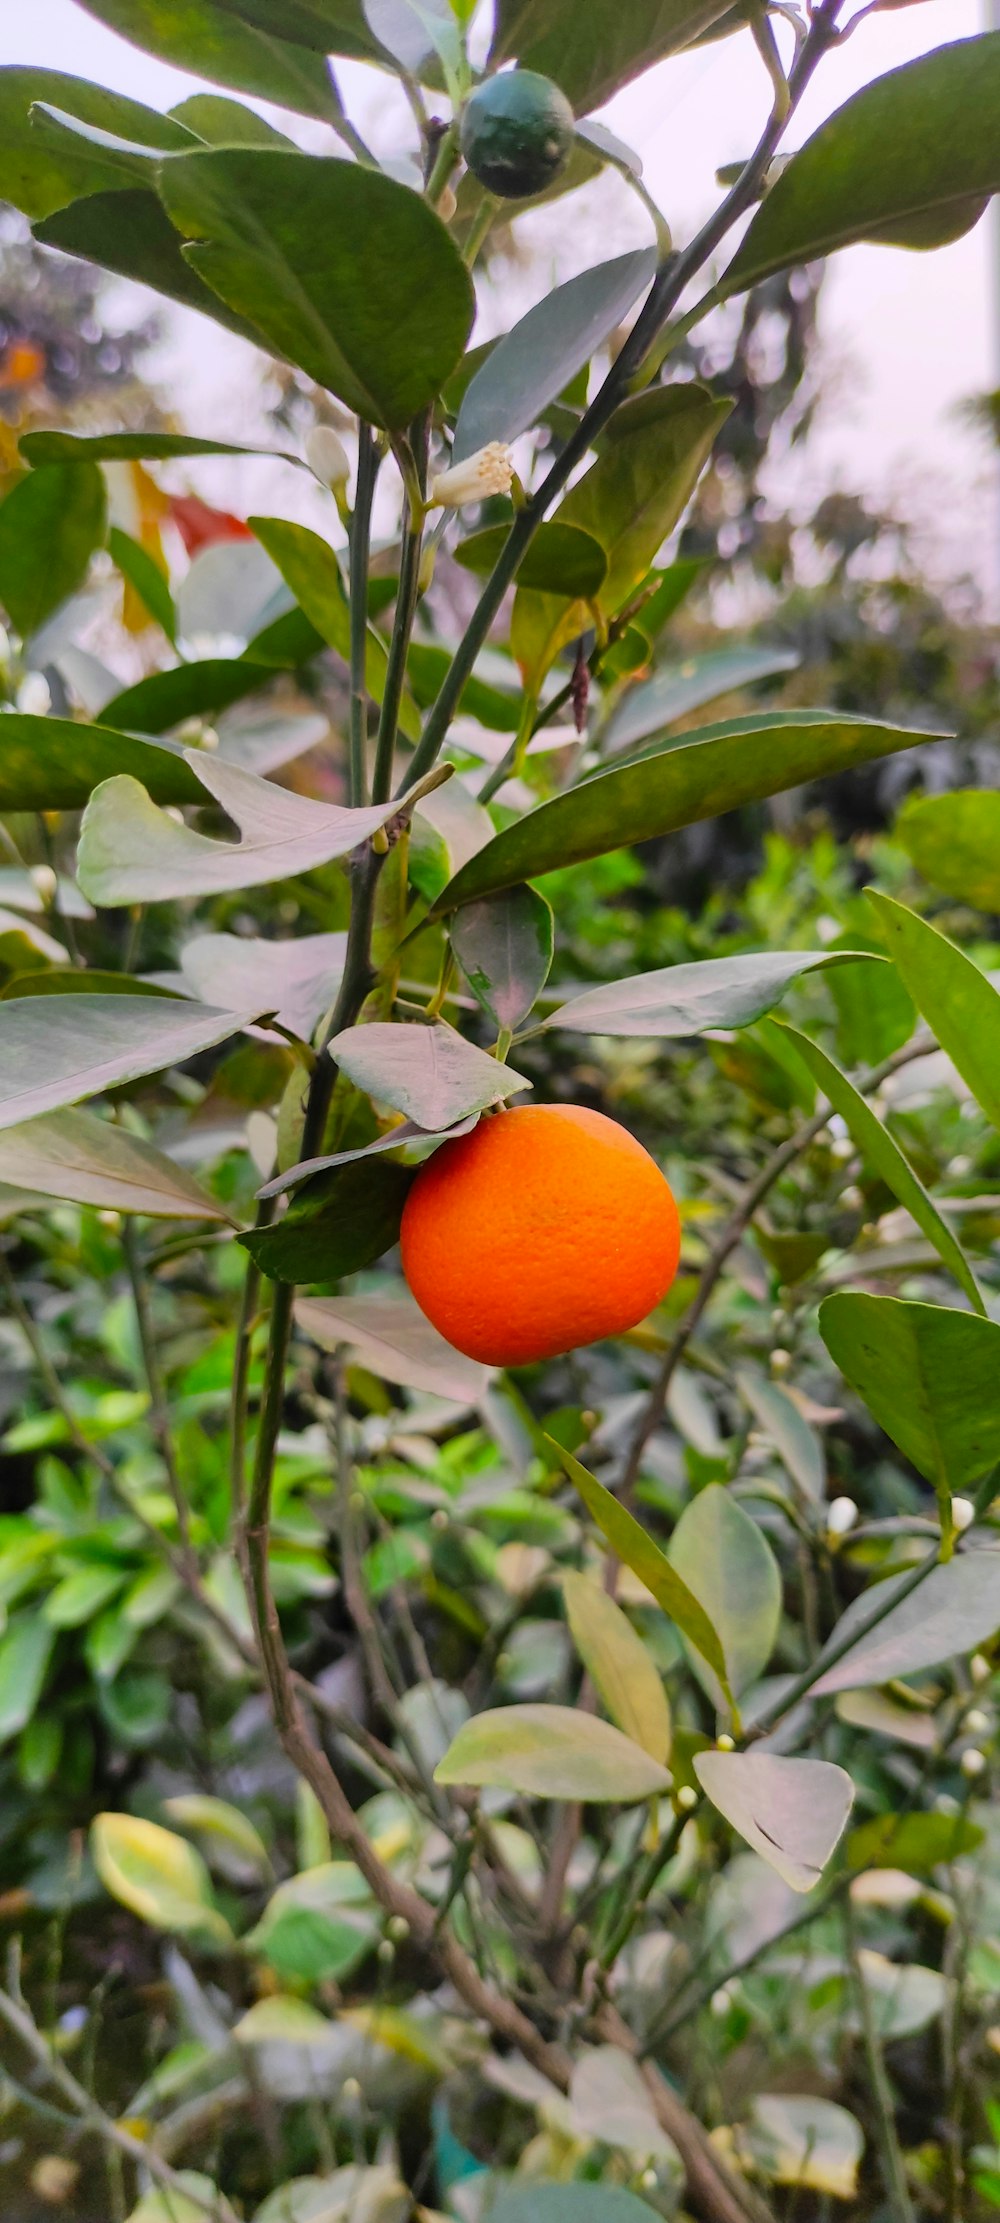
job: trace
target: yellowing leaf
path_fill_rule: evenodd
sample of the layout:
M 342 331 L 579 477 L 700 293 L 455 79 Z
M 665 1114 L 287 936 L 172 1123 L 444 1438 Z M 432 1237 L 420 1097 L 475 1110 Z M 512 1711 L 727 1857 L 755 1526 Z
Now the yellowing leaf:
M 572 1571 L 562 1578 L 567 1617 L 576 1648 L 607 1710 L 618 1728 L 660 1763 L 668 1761 L 671 1738 L 670 1710 L 661 1679 L 650 1655 L 623 1611 L 598 1583 Z
M 109 1893 L 155 1928 L 207 1936 L 221 1944 L 231 1943 L 230 1927 L 214 1904 L 209 1874 L 199 1853 L 182 1838 L 152 1822 L 126 1814 L 104 1813 L 95 1818 L 91 1834 L 91 1847 L 96 1870 Z

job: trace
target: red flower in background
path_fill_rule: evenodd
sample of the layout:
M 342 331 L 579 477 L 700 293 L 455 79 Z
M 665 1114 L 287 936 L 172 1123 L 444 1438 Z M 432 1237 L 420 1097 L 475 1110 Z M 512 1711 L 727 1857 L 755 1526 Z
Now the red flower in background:
M 250 539 L 254 537 L 246 523 L 233 514 L 213 507 L 196 495 L 169 495 L 168 508 L 171 520 L 177 527 L 188 555 L 193 556 L 215 543 L 230 540 Z

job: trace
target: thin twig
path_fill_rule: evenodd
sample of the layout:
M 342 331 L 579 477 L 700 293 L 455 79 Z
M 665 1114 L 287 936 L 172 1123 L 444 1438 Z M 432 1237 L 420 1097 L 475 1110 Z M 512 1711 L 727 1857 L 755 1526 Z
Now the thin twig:
M 872 2101 L 875 2109 L 886 2196 L 893 2223 L 916 2223 L 895 2123 L 895 2105 L 888 2077 L 871 1993 L 860 1963 L 853 1906 L 848 1895 L 844 1908 L 845 1940 L 861 2027 Z
M 367 604 L 372 508 L 379 463 L 378 443 L 372 429 L 363 422 L 359 426 L 358 462 L 354 509 L 350 529 L 350 702 L 349 803 L 357 808 L 367 802 L 367 778 L 366 755 L 368 712 L 366 669 L 368 642 L 368 608 Z
M 122 1230 L 122 1249 L 132 1293 L 140 1346 L 150 1399 L 150 1419 L 153 1436 L 164 1465 L 176 1513 L 184 1562 L 197 1575 L 197 1560 L 192 1542 L 189 1509 L 175 1460 L 167 1393 L 153 1326 L 144 1266 L 133 1218 L 125 1217 Z

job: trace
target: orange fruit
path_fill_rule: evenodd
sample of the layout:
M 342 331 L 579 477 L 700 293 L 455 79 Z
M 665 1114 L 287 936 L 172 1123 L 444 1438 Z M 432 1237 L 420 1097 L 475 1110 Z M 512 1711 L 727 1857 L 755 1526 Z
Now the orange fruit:
M 490 1365 L 523 1365 L 623 1331 L 640 1322 L 662 1298 L 677 1272 L 680 1237 L 678 1212 L 671 1189 L 653 1159 L 627 1130 L 602 1114 L 581 1106 L 521 1106 L 483 1118 L 472 1132 L 442 1145 L 421 1169 L 407 1197 L 400 1228 L 403 1266 L 410 1289 L 425 1314 L 454 1348 Z

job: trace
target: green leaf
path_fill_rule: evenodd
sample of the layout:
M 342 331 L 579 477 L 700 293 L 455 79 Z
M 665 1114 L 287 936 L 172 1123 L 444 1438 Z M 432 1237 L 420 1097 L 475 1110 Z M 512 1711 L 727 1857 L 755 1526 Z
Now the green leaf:
M 423 1315 L 408 1292 L 396 1283 L 362 1296 L 299 1300 L 294 1311 L 301 1330 L 324 1350 L 335 1351 L 345 1348 L 355 1353 L 360 1364 L 386 1381 L 427 1392 L 466 1405 L 475 1405 L 488 1387 L 492 1370 L 455 1351 Z
M 735 1378 L 736 1384 L 762 1430 L 774 1447 L 808 1503 L 815 1506 L 823 1503 L 826 1489 L 826 1464 L 822 1442 L 816 1431 L 805 1418 L 792 1397 L 782 1386 L 746 1369 L 738 1369 Z
M 670 1711 L 663 1685 L 653 1660 L 623 1611 L 598 1583 L 572 1571 L 562 1577 L 568 1624 L 580 1657 L 615 1725 L 663 1765 L 669 1760 L 671 1737 Z
M 198 1793 L 186 1793 L 164 1799 L 163 1811 L 179 1828 L 206 1838 L 210 1849 L 217 1845 L 225 1855 L 235 1855 L 240 1866 L 258 1877 L 268 1878 L 272 1873 L 269 1853 L 256 1827 L 242 1810 L 219 1797 Z
M 712 651 L 660 669 L 651 679 L 627 690 L 613 713 L 602 740 L 603 754 L 614 755 L 650 738 L 664 735 L 679 719 L 726 694 L 795 669 L 801 660 L 795 651 L 748 645 Z
M 176 2184 L 167 2189 L 151 2188 L 144 2193 L 129 2214 L 128 2223 L 205 2223 L 207 2209 L 213 2201 L 218 2205 L 220 2197 L 217 2185 L 201 2172 L 182 2170 L 176 2174 Z
M 594 1034 L 682 1038 L 711 1030 L 745 1027 L 775 1007 L 788 986 L 805 973 L 867 956 L 866 952 L 767 951 L 668 967 L 587 990 L 553 1012 L 545 1022 L 546 1028 Z
M 218 454 L 272 458 L 306 469 L 303 458 L 290 451 L 242 445 L 178 434 L 157 432 L 111 432 L 89 435 L 54 429 L 43 429 L 27 433 L 19 440 L 19 452 L 32 467 L 61 463 L 136 460 L 164 461 L 180 457 L 198 457 Z
M 312 48 L 320 54 L 336 54 L 359 59 L 382 59 L 367 26 L 362 0 L 215 0 L 230 15 L 273 36 Z M 183 104 L 185 109 L 207 100 L 209 96 L 193 96 L 193 101 Z M 215 132 L 205 129 L 204 137 L 215 138 Z
M 96 1617 L 102 1609 L 122 1588 L 127 1578 L 127 1569 L 120 1565 L 113 1566 L 95 1564 L 82 1566 L 62 1579 L 48 1595 L 43 1609 L 44 1617 L 53 1628 L 76 1628 Z
M 940 795 L 909 798 L 899 816 L 895 830 L 919 872 L 934 886 L 961 902 L 991 913 L 1000 910 L 1000 791 L 970 788 Z
M 47 145 L 30 118 L 33 103 L 44 102 L 122 138 L 166 150 L 190 144 L 190 136 L 182 125 L 114 91 L 61 72 L 17 65 L 0 68 L 0 195 L 32 219 L 42 219 L 78 197 L 113 188 L 119 175 L 111 155 L 82 139 Z
M 816 1760 L 778 1757 L 765 1752 L 735 1753 L 708 1751 L 695 1755 L 693 1768 L 707 1796 L 743 1838 L 796 1892 L 806 1893 L 817 1884 L 845 1828 L 855 1791 L 849 1775 L 840 1767 Z
M 176 646 L 177 616 L 167 577 L 148 550 L 117 526 L 111 526 L 108 537 L 109 551 L 118 569 L 137 595 L 150 615 L 161 628 L 172 645 Z
M 889 1297 L 844 1290 L 825 1299 L 819 1313 L 820 1332 L 832 1358 L 888 1436 L 936 1489 L 945 1537 L 951 1534 L 950 1493 L 970 1490 L 1000 1459 L 1000 1405 L 994 1387 L 1000 1362 L 1000 1324 L 975 1314 Z
M 691 496 L 718 433 L 733 407 L 693 382 L 655 390 L 627 404 L 609 426 L 603 452 L 563 500 L 556 522 L 576 525 L 591 533 L 607 551 L 609 570 L 599 598 L 608 613 L 617 612 L 646 575 L 661 546 L 678 521 Z
M 891 1813 L 878 1816 L 850 1832 L 845 1850 L 852 1869 L 893 1868 L 915 1875 L 928 1874 L 940 1865 L 951 1862 L 982 1844 L 986 1833 L 962 1813 Z
M 196 717 L 213 716 L 273 682 L 274 668 L 242 657 L 208 658 L 152 673 L 112 698 L 102 707 L 101 717 L 105 727 L 156 735 Z
M 466 906 L 454 919 L 451 936 L 453 950 L 471 989 L 497 1031 L 512 1032 L 529 1013 L 548 976 L 553 952 L 554 923 L 551 908 L 543 897 L 526 885 Z
M 238 1239 L 270 1279 L 293 1283 L 333 1282 L 372 1264 L 397 1242 L 402 1211 L 414 1175 L 408 1168 L 376 1160 L 319 1174 L 299 1192 L 277 1225 L 242 1234 Z
M 35 632 L 45 619 L 83 583 L 94 551 L 103 543 L 106 529 L 106 500 L 103 476 L 95 464 L 77 463 L 60 465 L 20 478 L 0 506 L 0 599 L 18 632 L 25 638 Z
M 541 1704 L 510 1706 L 476 1715 L 464 1724 L 435 1770 L 436 1782 L 502 1787 L 533 1796 L 591 1802 L 627 1803 L 669 1790 L 672 1778 L 663 1766 L 611 1724 L 573 1708 Z
M 924 1671 L 954 1657 L 965 1655 L 992 1638 L 1000 1624 L 1000 1551 L 972 1550 L 934 1566 L 928 1576 L 895 1606 L 890 1602 L 905 1577 L 891 1577 L 854 1601 L 834 1629 L 826 1650 L 840 1649 L 847 1637 L 857 1638 L 847 1651 L 821 1673 L 814 1687 L 814 1696 L 874 1686 Z
M 668 1556 L 671 1565 L 703 1607 L 722 1647 L 726 1671 L 724 1679 L 708 1673 L 704 1661 L 692 1662 L 717 1706 L 721 1704 L 728 1688 L 737 1698 L 764 1673 L 777 1639 L 782 1599 L 781 1577 L 773 1553 L 758 1525 L 724 1487 L 711 1483 L 686 1506 L 671 1537 Z
M 280 519 L 253 517 L 247 521 L 319 635 L 347 662 L 350 657 L 350 605 L 338 558 L 329 543 L 306 526 Z M 387 660 L 387 645 L 373 624 L 368 626 L 366 649 L 366 687 L 377 705 L 382 701 Z M 405 692 L 399 725 L 408 738 L 415 740 L 419 737 L 420 721 L 416 706 Z
M 241 1015 L 155 996 L 71 995 L 0 1002 L 0 1128 L 10 1128 L 39 1114 L 98 1094 L 125 1081 L 178 1064 L 230 1037 L 246 1022 Z
M 1000 1128 L 1000 995 L 976 964 L 935 928 L 902 905 L 870 888 L 865 892 L 876 913 L 889 954 L 915 1004 L 995 1127 Z
M 375 1022 L 347 1029 L 332 1038 L 326 1047 L 338 1066 L 359 1088 L 399 1111 L 429 1133 L 443 1129 L 532 1085 L 522 1076 L 468 1042 L 452 1028 L 439 1020 L 432 1025 Z
M 759 799 L 926 741 L 929 735 L 860 719 L 805 713 L 789 724 L 754 726 L 752 747 L 745 726 L 735 726 L 716 739 L 694 740 L 636 764 L 606 771 L 535 809 L 499 835 L 457 874 L 433 907 L 433 917 L 481 895 L 626 845 L 642 842 Z
M 727 292 L 753 285 L 772 272 L 819 258 L 855 240 L 901 237 L 915 221 L 925 226 L 914 235 L 918 244 L 932 245 L 958 235 L 976 221 L 987 198 L 1000 188 L 1000 152 L 995 127 L 1000 94 L 1000 33 L 990 33 L 944 46 L 869 83 L 829 118 L 791 161 L 768 192 L 722 283 Z
M 585 12 L 576 0 L 499 0 L 490 66 L 515 58 L 523 66 L 550 76 L 562 87 L 579 113 L 600 105 L 656 61 L 683 48 L 726 13 L 730 0 L 630 0 L 626 7 L 618 0 L 587 0 Z
M 511 442 L 535 424 L 616 328 L 654 275 L 657 260 L 653 249 L 632 252 L 587 270 L 551 291 L 494 345 L 466 388 L 455 427 L 453 458 L 457 463 L 491 441 Z M 531 585 L 522 568 L 522 583 Z
M 82 808 L 96 785 L 120 772 L 141 780 L 158 803 L 202 802 L 201 784 L 182 751 L 170 744 L 147 740 L 98 725 L 84 725 L 69 720 L 12 712 L 4 714 L 0 731 L 0 811 L 31 811 Z
M 793 1027 L 781 1024 L 834 1110 L 841 1115 L 859 1151 L 910 1214 L 959 1283 L 976 1311 L 985 1315 L 985 1304 L 972 1270 L 959 1243 L 896 1142 L 866 1100 L 819 1046 Z
M 208 1872 L 200 1855 L 184 1839 L 154 1823 L 131 1815 L 106 1812 L 97 1816 L 91 1828 L 91 1850 L 98 1875 L 109 1893 L 143 1920 L 157 1928 L 188 1934 L 202 1933 L 223 1944 L 232 1940 L 229 1926 L 215 1906 Z
M 472 280 L 450 236 L 426 200 L 393 179 L 354 163 L 292 152 L 237 148 L 180 155 L 161 167 L 160 190 L 169 216 L 190 242 L 184 259 L 233 310 L 252 321 L 265 342 L 375 425 L 403 426 L 432 400 L 462 355 L 474 312 Z
M 323 804 L 277 787 L 216 757 L 188 750 L 185 757 L 202 784 L 240 828 L 242 839 L 237 843 L 210 838 L 164 816 L 135 778 L 123 776 L 103 781 L 87 806 L 81 831 L 78 868 L 79 885 L 99 908 L 246 888 L 305 872 L 348 852 L 375 832 L 399 807 L 392 803 L 357 810 Z
M 352 1910 L 360 1895 L 362 1904 L 367 1894 L 362 1878 L 350 1862 L 326 1861 L 280 1885 L 273 1894 L 258 1925 L 246 1941 L 253 1950 L 264 1955 L 284 1981 L 316 1983 L 325 1979 L 340 1981 L 353 1971 L 375 1942 L 370 1914 Z
M 227 1212 L 184 1168 L 129 1131 L 86 1111 L 62 1110 L 7 1127 L 0 1138 L 0 1181 L 56 1198 L 155 1217 L 217 1222 L 227 1220 Z
M 141 284 L 204 314 L 259 346 L 262 338 L 254 326 L 226 306 L 185 259 L 178 234 L 153 191 L 134 186 L 130 189 L 94 191 L 35 224 L 35 235 L 41 244 L 81 258 Z
M 183 1584 L 170 1565 L 154 1565 L 139 1575 L 130 1586 L 122 1603 L 122 1618 L 127 1629 L 137 1632 L 155 1625 L 169 1609 L 181 1592 Z
M 591 599 L 598 595 L 607 573 L 607 557 L 597 538 L 579 528 L 559 522 L 542 523 L 533 538 L 517 573 L 519 588 L 568 597 Z M 458 544 L 454 551 L 456 561 L 479 576 L 491 573 L 507 539 L 507 527 L 498 525 L 486 527 Z
M 550 1437 L 545 1437 L 546 1445 L 582 1497 L 588 1511 L 619 1558 L 635 1574 L 726 1688 L 727 1666 L 722 1644 L 703 1605 L 670 1561 L 629 1511 L 571 1454 Z
M 240 21 L 238 16 L 216 0 L 82 0 L 90 13 L 112 30 L 177 68 L 331 123 L 340 113 L 321 57 Z
M 56 1629 L 37 1612 L 27 1612 L 11 1620 L 0 1641 L 0 1746 L 20 1733 L 33 1716 L 43 1688 L 56 1636 Z

